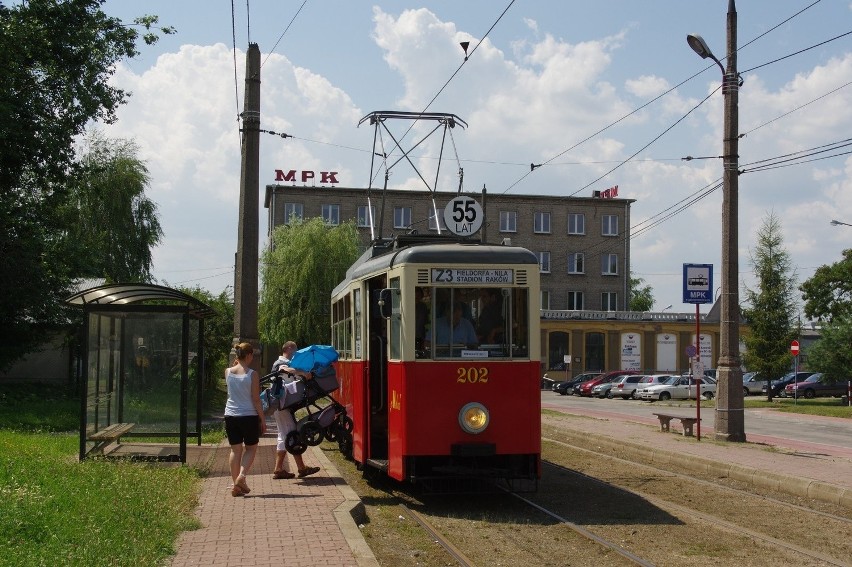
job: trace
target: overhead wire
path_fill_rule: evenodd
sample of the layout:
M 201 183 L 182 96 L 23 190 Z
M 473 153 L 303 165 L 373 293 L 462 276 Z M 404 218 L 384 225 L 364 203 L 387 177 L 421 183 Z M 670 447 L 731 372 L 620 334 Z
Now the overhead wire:
M 269 51 L 261 64 L 261 68 L 275 50 L 285 35 L 301 12 L 308 0 L 304 0 L 301 5 L 276 41 L 272 48 Z

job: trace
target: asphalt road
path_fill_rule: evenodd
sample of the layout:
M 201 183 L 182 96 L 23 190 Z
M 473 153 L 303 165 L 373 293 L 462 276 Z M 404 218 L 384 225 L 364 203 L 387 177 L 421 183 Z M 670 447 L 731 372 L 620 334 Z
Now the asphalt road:
M 746 409 L 744 420 L 747 441 L 797 449 L 807 447 L 811 449 L 817 448 L 823 454 L 852 458 L 852 420 L 778 412 L 770 409 Z M 650 424 L 658 423 L 652 413 L 656 411 L 668 411 L 685 415 L 694 415 L 698 412 L 694 402 L 651 402 L 635 400 L 589 398 L 576 396 L 563 396 L 547 390 L 542 390 L 541 396 L 543 408 L 550 406 L 589 416 L 610 419 L 620 419 Z M 701 436 L 713 435 L 715 412 L 713 408 L 701 406 Z

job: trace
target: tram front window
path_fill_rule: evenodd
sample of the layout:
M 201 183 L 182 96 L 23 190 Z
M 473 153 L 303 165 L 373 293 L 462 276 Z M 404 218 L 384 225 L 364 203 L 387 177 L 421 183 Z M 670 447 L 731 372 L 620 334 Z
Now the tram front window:
M 431 289 L 431 301 L 419 299 L 430 308 L 426 318 L 423 346 L 426 353 L 437 358 L 473 358 L 527 356 L 526 347 L 528 340 L 528 295 L 526 289 L 510 288 L 445 288 L 437 287 Z M 421 310 L 417 318 L 418 327 L 424 318 Z M 416 295 L 421 298 L 427 295 L 421 291 Z

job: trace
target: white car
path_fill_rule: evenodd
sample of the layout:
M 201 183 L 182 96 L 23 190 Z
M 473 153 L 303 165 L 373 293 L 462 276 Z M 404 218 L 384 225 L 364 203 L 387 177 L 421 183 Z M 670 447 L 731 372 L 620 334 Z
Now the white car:
M 655 385 L 666 383 L 676 378 L 677 377 L 670 374 L 655 374 L 653 375 L 646 375 L 641 379 L 636 388 L 634 395 L 633 394 L 634 399 L 641 399 L 641 394 L 643 390 Z
M 696 382 L 700 385 L 700 392 L 702 397 L 709 400 L 714 397 L 716 389 L 716 384 L 704 379 L 691 379 L 688 377 L 681 376 L 675 377 L 666 383 L 650 386 L 640 391 L 639 394 L 640 399 L 653 401 L 657 400 L 682 399 L 688 399 L 695 398 L 698 388 Z

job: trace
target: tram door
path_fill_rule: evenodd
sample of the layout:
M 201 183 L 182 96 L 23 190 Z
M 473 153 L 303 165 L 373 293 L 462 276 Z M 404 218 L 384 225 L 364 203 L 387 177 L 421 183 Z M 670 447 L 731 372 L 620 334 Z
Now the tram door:
M 387 333 L 388 321 L 381 316 L 379 305 L 380 291 L 387 286 L 387 278 L 383 275 L 367 280 L 369 299 L 368 323 L 369 327 L 368 338 L 369 342 L 368 357 L 368 377 L 369 387 L 367 391 L 369 396 L 368 405 L 370 409 L 369 422 L 369 436 L 368 459 L 384 460 L 388 459 L 388 419 L 387 378 Z

